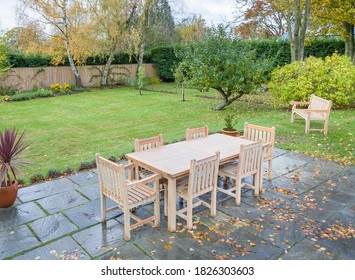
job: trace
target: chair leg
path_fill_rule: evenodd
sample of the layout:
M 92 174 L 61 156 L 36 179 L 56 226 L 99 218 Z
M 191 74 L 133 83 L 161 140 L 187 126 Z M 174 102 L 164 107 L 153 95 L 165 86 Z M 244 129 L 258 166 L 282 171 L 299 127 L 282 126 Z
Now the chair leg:
M 168 204 L 167 206 L 168 200 L 168 189 L 166 184 L 164 187 L 164 215 L 167 216 L 168 216 Z
M 306 119 L 306 122 L 305 133 L 308 134 L 310 130 L 310 120 L 308 119 Z
M 328 130 L 329 120 L 327 119 L 325 120 L 324 129 L 324 135 L 327 135 L 328 134 Z
M 124 210 L 124 240 L 126 241 L 130 240 L 131 236 L 130 235 L 131 226 L 130 228 L 130 219 L 129 210 L 128 208 Z
M 154 226 L 158 227 L 160 224 L 160 191 L 159 184 L 156 180 L 155 185 L 155 192 L 156 190 L 154 205 Z
M 106 222 L 106 197 L 105 195 L 101 193 L 100 198 L 101 196 L 100 202 L 101 200 L 101 222 Z
M 240 206 L 241 202 L 241 179 L 237 179 L 239 180 L 236 180 L 236 192 L 235 190 L 236 204 L 238 206 Z
M 291 123 L 295 122 L 294 121 L 294 112 L 292 112 L 291 115 Z
M 254 184 L 253 182 L 254 188 L 254 196 L 259 196 L 260 187 L 260 183 L 263 178 L 262 174 L 261 176 L 262 169 L 260 173 L 260 171 L 253 175 L 253 180 Z
M 187 220 L 187 227 L 188 229 L 192 229 L 193 225 L 192 220 L 192 211 L 193 213 L 192 209 L 193 201 L 192 199 L 187 199 L 187 214 L 186 212 Z
M 227 183 L 228 177 L 226 176 L 223 177 L 223 182 L 224 186 L 228 184 Z
M 268 162 L 268 180 L 270 180 L 271 182 L 272 178 L 272 157 Z
M 215 186 L 211 193 L 211 215 L 212 217 L 216 217 L 216 213 L 217 197 L 217 187 Z

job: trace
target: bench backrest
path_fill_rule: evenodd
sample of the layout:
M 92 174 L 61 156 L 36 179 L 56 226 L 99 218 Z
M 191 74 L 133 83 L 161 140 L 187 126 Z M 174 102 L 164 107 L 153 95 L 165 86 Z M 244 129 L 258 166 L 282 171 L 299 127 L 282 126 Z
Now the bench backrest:
M 332 105 L 332 101 L 321 98 L 313 94 L 312 94 L 310 99 L 310 103 L 308 107 L 309 110 L 327 110 L 329 114 Z

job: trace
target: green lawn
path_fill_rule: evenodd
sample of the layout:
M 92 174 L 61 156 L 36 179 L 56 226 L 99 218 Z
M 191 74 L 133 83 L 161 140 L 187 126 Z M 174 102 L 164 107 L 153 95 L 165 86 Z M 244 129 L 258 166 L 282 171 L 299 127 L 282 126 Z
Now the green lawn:
M 280 109 L 274 109 L 268 96 L 248 96 L 237 102 L 224 111 L 211 111 L 218 101 L 214 99 L 202 98 L 196 95 L 205 95 L 196 91 L 188 90 L 186 95 L 187 101 L 181 103 L 179 94 L 171 94 L 156 92 L 144 92 L 143 96 L 139 96 L 137 91 L 130 88 L 113 89 L 93 91 L 79 94 L 20 102 L 0 103 L 0 129 L 15 127 L 21 131 L 26 130 L 31 144 L 28 153 L 32 161 L 38 164 L 31 170 L 26 170 L 27 179 L 34 173 L 46 174 L 48 170 L 53 168 L 62 170 L 66 167 L 77 169 L 81 162 L 94 159 L 95 153 L 99 152 L 105 156 L 119 156 L 125 153 L 131 152 L 134 147 L 132 139 L 149 137 L 162 133 L 165 142 L 169 142 L 184 139 L 185 129 L 202 126 L 207 124 L 212 132 L 218 132 L 224 125 L 224 116 L 229 112 L 237 110 L 239 117 L 238 129 L 242 129 L 244 121 L 262 125 L 276 127 L 276 146 L 334 160 L 341 163 L 355 165 L 354 152 L 355 110 L 332 111 L 328 138 L 317 131 L 308 135 L 304 135 L 304 121 L 300 120 L 290 125 L 290 112 Z M 175 91 L 174 85 L 165 85 L 157 85 L 153 88 Z

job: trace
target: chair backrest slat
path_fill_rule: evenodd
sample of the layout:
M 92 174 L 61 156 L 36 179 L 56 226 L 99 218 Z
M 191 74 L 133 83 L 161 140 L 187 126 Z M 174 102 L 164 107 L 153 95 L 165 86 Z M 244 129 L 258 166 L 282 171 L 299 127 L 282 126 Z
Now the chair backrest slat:
M 256 142 L 258 143 L 254 143 L 246 145 L 241 145 L 240 152 L 239 160 L 237 168 L 238 168 L 238 172 L 239 176 L 243 177 L 248 176 L 252 174 L 254 174 L 259 170 L 260 170 L 262 163 L 262 149 L 261 142 Z
M 188 141 L 199 138 L 207 137 L 209 133 L 208 131 L 208 127 L 206 124 L 206 126 L 199 128 L 190 129 L 186 129 L 186 141 Z
M 199 195 L 212 190 L 213 188 L 217 187 L 217 181 L 219 164 L 220 154 L 218 151 L 214 156 L 199 160 L 192 160 L 191 162 L 189 178 L 189 186 L 188 190 L 190 195 L 194 197 L 199 196 Z
M 154 137 L 143 139 L 135 139 L 135 152 L 142 151 L 154 148 L 162 147 L 163 145 L 163 135 L 161 134 L 159 135 Z
M 244 127 L 244 131 L 243 138 L 253 141 L 260 141 L 260 140 L 264 143 L 271 143 L 271 146 L 265 146 L 263 149 L 264 154 L 268 154 L 271 155 L 273 150 L 275 139 L 275 131 L 276 131 L 275 127 L 270 128 L 256 125 L 245 122 Z
M 124 166 L 117 164 L 106 159 L 102 157 L 98 154 L 96 154 L 96 162 L 98 170 L 99 183 L 101 191 L 104 195 L 111 198 L 124 204 L 128 202 L 125 175 Z

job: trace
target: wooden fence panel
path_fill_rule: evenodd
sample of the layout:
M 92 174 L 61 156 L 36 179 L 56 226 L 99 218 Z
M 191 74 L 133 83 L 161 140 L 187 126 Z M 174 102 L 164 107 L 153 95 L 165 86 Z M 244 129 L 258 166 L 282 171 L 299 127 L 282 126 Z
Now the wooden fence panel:
M 40 88 L 48 88 L 53 84 L 57 83 L 62 84 L 64 83 L 75 84 L 75 78 L 69 66 L 58 66 L 56 67 L 36 67 L 16 68 L 12 68 L 4 75 L 0 77 L 0 87 L 11 88 L 21 91 L 27 91 L 31 90 L 35 87 Z M 100 84 L 101 79 L 101 75 L 104 65 L 91 65 L 89 66 L 78 66 L 78 70 L 81 76 L 84 87 L 89 87 Z M 136 64 L 123 64 L 118 65 L 112 65 L 110 69 L 110 83 L 135 77 L 137 66 Z M 146 77 L 158 77 L 157 72 L 153 64 L 144 64 Z

